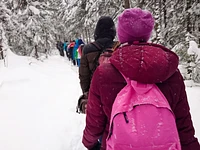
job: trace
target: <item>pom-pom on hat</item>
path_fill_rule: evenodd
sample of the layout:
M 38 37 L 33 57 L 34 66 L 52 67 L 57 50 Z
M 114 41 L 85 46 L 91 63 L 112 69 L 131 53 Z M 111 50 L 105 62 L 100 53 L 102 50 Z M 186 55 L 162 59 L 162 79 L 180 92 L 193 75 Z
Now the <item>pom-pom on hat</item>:
M 95 40 L 97 40 L 99 38 L 111 38 L 113 40 L 115 38 L 116 34 L 116 30 L 115 25 L 112 18 L 108 16 L 104 16 L 100 17 L 98 21 L 95 29 L 94 36 Z
M 151 35 L 152 31 L 154 27 L 154 19 L 152 15 L 149 11 L 140 9 L 141 8 L 130 8 L 130 9 L 123 10 L 125 11 L 119 16 L 118 15 L 118 20 L 117 33 L 119 41 L 122 43 L 137 41 L 143 42 L 141 41 L 147 42 L 149 39 Z

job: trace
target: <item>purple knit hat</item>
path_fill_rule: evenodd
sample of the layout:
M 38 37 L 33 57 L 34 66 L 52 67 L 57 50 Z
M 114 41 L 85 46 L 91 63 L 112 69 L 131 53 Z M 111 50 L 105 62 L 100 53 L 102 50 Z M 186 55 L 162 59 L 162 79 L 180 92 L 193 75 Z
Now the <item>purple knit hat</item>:
M 154 19 L 152 15 L 149 11 L 145 10 L 141 10 L 140 8 L 132 8 L 130 9 L 126 9 L 119 17 L 118 15 L 118 20 L 117 33 L 119 41 L 122 43 L 137 41 L 143 41 L 147 42 L 149 39 L 151 35 L 152 31 L 154 27 Z

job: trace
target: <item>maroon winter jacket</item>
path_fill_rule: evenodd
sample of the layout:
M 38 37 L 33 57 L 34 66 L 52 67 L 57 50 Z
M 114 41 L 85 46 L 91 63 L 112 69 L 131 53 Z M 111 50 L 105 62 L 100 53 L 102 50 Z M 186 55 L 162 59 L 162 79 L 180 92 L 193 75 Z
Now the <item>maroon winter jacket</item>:
M 104 64 L 100 65 L 94 73 L 90 87 L 88 105 L 87 103 L 87 108 L 86 125 L 82 141 L 85 146 L 90 150 L 96 144 L 99 137 L 103 135 L 102 141 L 102 145 L 101 150 L 106 150 L 106 138 L 108 134 L 109 125 L 111 112 L 113 103 L 117 94 L 126 84 L 125 80 L 119 72 L 118 69 L 126 76 L 133 80 L 135 80 L 144 83 L 155 83 L 163 93 L 167 99 L 175 115 L 176 119 L 177 128 L 178 130 L 182 148 L 182 150 L 200 150 L 199 144 L 197 140 L 194 136 L 194 128 L 192 122 L 184 84 L 182 76 L 177 68 L 178 64 L 178 58 L 176 54 L 169 50 L 159 45 L 153 44 L 144 45 L 140 43 L 140 44 L 129 45 L 121 47 L 114 52 L 110 60 L 112 64 Z

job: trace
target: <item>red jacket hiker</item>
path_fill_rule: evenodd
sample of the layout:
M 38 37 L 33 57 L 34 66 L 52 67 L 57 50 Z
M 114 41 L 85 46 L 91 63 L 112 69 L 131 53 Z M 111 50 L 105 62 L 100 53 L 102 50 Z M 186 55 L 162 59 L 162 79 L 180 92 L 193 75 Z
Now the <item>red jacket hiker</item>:
M 139 45 L 125 46 L 116 50 L 111 58 L 110 57 L 111 64 L 103 64 L 97 68 L 93 76 L 92 82 L 90 87 L 89 98 L 87 106 L 86 126 L 84 131 L 83 140 L 83 144 L 89 149 L 93 147 L 96 143 L 99 137 L 103 134 L 102 142 L 102 146 L 101 150 L 106 150 L 106 138 L 107 138 L 111 112 L 113 103 L 117 94 L 126 84 L 125 80 L 122 76 L 118 71 L 119 70 L 125 75 L 131 79 L 141 82 L 146 83 L 156 83 L 159 88 L 163 93 L 167 99 L 174 113 L 176 118 L 176 122 L 181 142 L 182 150 L 200 150 L 199 144 L 197 140 L 194 136 L 194 128 L 192 122 L 184 84 L 182 76 L 177 68 L 178 64 L 178 58 L 176 54 L 165 48 L 161 46 L 153 44 L 147 46 Z
M 138 8 L 131 8 L 129 9 L 125 9 L 123 13 L 118 16 L 117 34 L 119 40 L 122 44 L 129 43 L 129 45 L 123 46 L 117 49 L 110 58 L 110 63 L 100 65 L 96 70 L 93 75 L 90 87 L 87 107 L 86 120 L 86 125 L 83 136 L 83 144 L 89 149 L 93 149 L 97 144 L 98 138 L 102 136 L 102 141 L 101 150 L 106 150 L 106 140 L 108 133 L 109 126 L 112 107 L 115 98 L 119 92 L 127 83 L 121 73 L 128 78 L 142 83 L 156 84 L 168 101 L 171 108 L 175 116 L 177 128 L 181 144 L 182 150 L 200 150 L 200 146 L 197 139 L 194 136 L 195 133 L 191 118 L 190 109 L 188 103 L 185 87 L 182 76 L 178 69 L 178 57 L 175 53 L 164 47 L 159 45 L 146 43 L 150 37 L 154 27 L 154 19 L 152 15 L 149 11 Z M 120 146 L 127 150 L 122 145 Z

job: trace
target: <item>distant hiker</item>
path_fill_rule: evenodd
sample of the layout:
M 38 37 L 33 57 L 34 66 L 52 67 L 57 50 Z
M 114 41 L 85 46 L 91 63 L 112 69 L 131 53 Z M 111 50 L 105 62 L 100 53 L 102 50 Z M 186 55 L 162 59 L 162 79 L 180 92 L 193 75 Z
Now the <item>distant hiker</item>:
M 80 67 L 80 60 L 82 55 L 82 51 L 84 46 L 83 42 L 82 44 L 80 44 L 77 50 L 77 66 Z
M 65 57 L 64 56 L 63 43 L 61 41 L 57 41 L 57 42 L 56 46 L 59 51 L 60 56 L 61 56 Z
M 67 50 L 68 45 L 68 41 L 66 40 L 63 44 L 63 49 L 67 57 L 69 58 L 68 49 Z
M 68 46 L 69 57 L 72 62 L 73 60 L 73 49 L 75 44 L 75 40 L 74 40 L 70 42 Z M 74 64 L 74 63 L 73 62 L 73 64 Z
M 98 66 L 97 61 L 100 54 L 105 48 L 112 48 L 115 43 L 114 41 L 113 41 L 116 35 L 116 32 L 115 25 L 112 18 L 108 16 L 103 16 L 101 17 L 100 17 L 96 25 L 95 31 L 94 32 L 94 36 L 95 42 L 90 43 L 84 46 L 80 62 L 79 73 L 80 84 L 83 94 L 88 92 L 90 87 L 90 83 L 94 72 L 97 66 Z M 81 109 L 86 107 L 82 106 Z M 80 110 L 81 112 L 83 111 L 81 110 Z
M 83 48 L 84 48 L 84 44 L 81 44 L 78 49 L 77 52 L 78 50 L 79 56 L 81 59 Z
M 75 43 L 73 50 L 73 61 L 74 65 L 80 66 L 80 64 L 78 64 L 78 59 L 77 61 L 78 57 L 78 52 L 77 51 L 80 45 L 85 43 L 81 40 L 83 39 L 77 39 L 76 38 Z
M 197 138 L 194 137 L 195 132 L 192 121 L 184 83 L 178 67 L 179 60 L 177 55 L 165 47 L 157 44 L 147 43 L 154 27 L 154 19 L 152 15 L 149 11 L 138 8 L 125 9 L 124 12 L 118 16 L 117 34 L 119 41 L 123 44 L 111 55 L 110 62 L 99 66 L 94 73 L 91 81 L 86 113 L 86 124 L 83 135 L 82 141 L 86 148 L 92 149 L 98 145 L 98 139 L 103 135 L 102 139 L 101 150 L 129 150 L 133 149 L 142 150 L 172 150 L 200 150 L 200 147 Z M 161 126 L 167 126 L 167 122 L 162 121 L 166 116 L 162 114 L 164 118 L 158 113 L 157 115 L 153 116 L 160 105 L 166 106 L 167 118 L 169 113 L 176 124 L 175 125 L 178 135 L 177 137 L 175 129 L 163 131 Z M 145 99 L 145 92 L 148 93 L 147 87 L 150 91 L 153 86 L 156 90 L 155 97 L 158 94 L 161 99 L 167 99 L 160 104 L 160 99 L 154 99 L 151 109 L 153 113 L 149 112 L 150 109 L 144 110 L 145 107 L 150 108 L 149 104 L 139 105 L 147 101 L 151 101 L 155 94 L 153 94 Z M 146 118 L 141 119 L 141 118 L 127 112 L 121 113 L 121 110 L 117 110 L 120 113 L 116 113 L 116 107 L 112 108 L 114 104 L 131 111 L 137 111 L 137 115 L 146 115 Z M 125 92 L 122 96 L 121 90 L 126 87 L 130 88 L 133 87 L 137 87 L 136 90 L 132 89 L 132 91 L 136 97 L 133 99 L 128 99 L 133 96 L 127 97 L 130 91 Z M 155 120 L 149 120 L 149 118 L 157 118 L 157 124 L 150 129 L 150 126 L 145 126 L 145 123 L 153 124 Z M 122 117 L 117 119 L 118 124 L 114 122 L 117 117 L 111 116 L 114 112 Z M 121 95 L 120 100 L 115 103 L 115 99 L 119 93 Z M 127 126 L 130 127 L 130 123 L 132 127 L 128 133 L 123 131 L 127 131 Z M 132 140 L 128 137 L 131 135 L 135 135 Z M 83 88 L 88 90 L 88 86 L 82 86 Z M 168 137 L 168 135 L 173 135 L 174 133 L 175 137 Z M 122 130 L 117 132 L 116 132 L 119 127 Z M 138 102 L 138 106 L 132 103 Z M 166 132 L 166 138 L 162 133 Z M 89 80 L 82 80 L 83 83 Z M 127 101 L 123 101 L 125 97 Z M 117 133 L 123 133 L 120 135 Z M 85 64 L 84 66 L 89 66 Z M 143 107 L 143 109 L 138 109 Z

